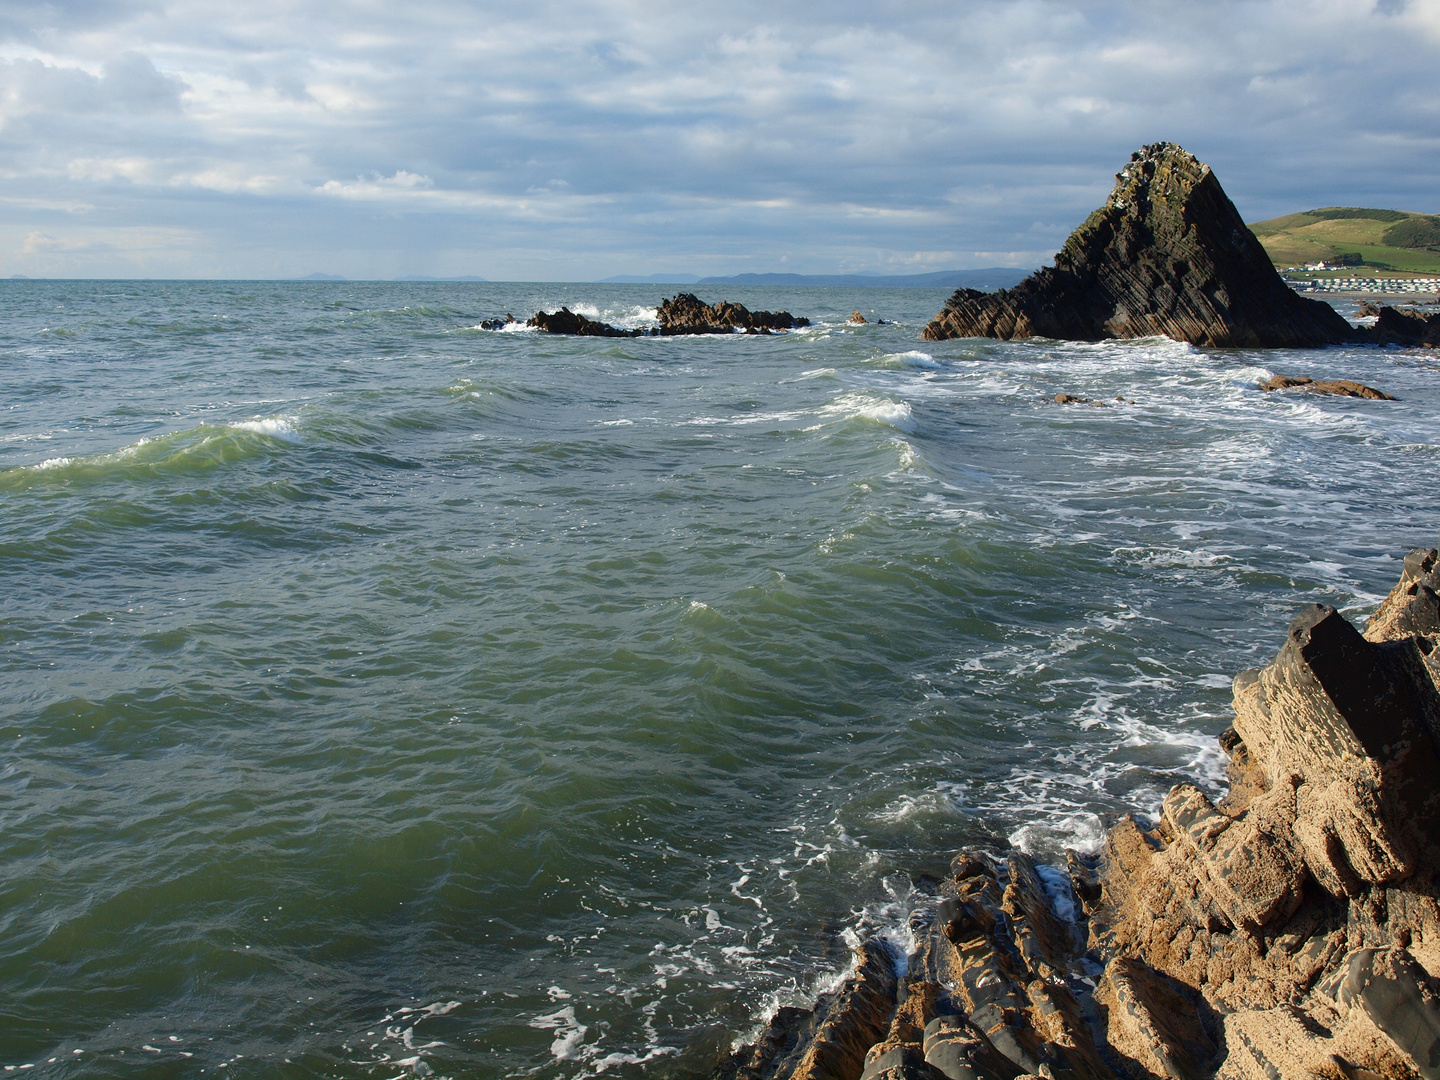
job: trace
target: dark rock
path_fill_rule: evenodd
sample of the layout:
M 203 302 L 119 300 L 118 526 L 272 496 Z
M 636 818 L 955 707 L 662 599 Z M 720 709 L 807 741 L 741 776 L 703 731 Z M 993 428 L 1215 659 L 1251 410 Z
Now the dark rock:
M 964 337 L 1025 338 L 1034 336 L 1078 340 L 1164 336 L 1201 345 L 1227 347 L 1312 347 L 1358 340 L 1358 333 L 1327 303 L 1301 297 L 1286 285 L 1208 167 L 1173 143 L 1159 143 L 1142 148 L 1119 175 L 1110 199 L 1070 236 L 1051 268 L 1043 268 L 1013 288 L 990 295 L 967 289 L 958 290 L 923 334 L 928 341 Z
M 1348 380 L 1314 380 L 1308 377 L 1293 377 L 1276 375 L 1258 384 L 1258 388 L 1265 391 L 1276 391 L 1284 389 L 1297 389 L 1307 392 L 1379 400 L 1396 400 L 1394 397 L 1374 388 Z
M 725 334 L 740 331 L 751 333 L 763 333 L 809 326 L 809 319 L 793 317 L 789 312 L 750 311 L 742 305 L 725 301 L 713 307 L 702 302 L 694 294 L 682 293 L 671 299 L 663 301 L 658 309 L 659 333 L 664 336 L 680 335 Z
M 1019 1067 L 1003 1055 L 966 1019 L 957 1015 L 938 1016 L 925 1027 L 922 1046 L 925 1061 L 936 1068 L 951 1080 L 1011 1080 L 1021 1074 Z
M 1057 393 L 1052 400 L 1058 404 L 1090 404 L 1104 407 L 1104 403 L 1085 397 L 1071 395 L 1067 393 Z
M 503 330 L 506 326 L 517 323 L 513 316 L 508 313 L 502 318 L 497 318 L 484 320 L 478 325 L 481 329 L 489 331 Z
M 1379 308 L 1377 321 L 1369 330 L 1369 339 L 1376 344 L 1396 344 L 1404 346 L 1440 346 L 1440 313 L 1426 317 L 1420 312 L 1413 309 L 1399 309 L 1386 306 Z
M 618 337 L 634 337 L 641 336 L 647 332 L 641 329 L 627 330 L 608 325 L 571 312 L 568 308 L 563 308 L 552 314 L 541 311 L 528 320 L 526 325 L 549 333 L 579 336 Z
M 1374 1024 L 1417 1064 L 1421 1076 L 1427 1080 L 1440 1080 L 1440 991 L 1440 981 L 1430 978 L 1403 948 L 1365 948 L 1352 954 L 1333 995 L 1341 1006 L 1359 1005 Z

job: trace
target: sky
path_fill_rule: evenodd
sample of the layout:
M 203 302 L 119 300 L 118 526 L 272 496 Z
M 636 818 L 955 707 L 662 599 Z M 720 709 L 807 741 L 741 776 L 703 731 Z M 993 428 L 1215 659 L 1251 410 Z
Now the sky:
M 356 278 L 475 275 L 495 280 L 593 280 L 614 274 L 783 272 L 903 274 L 972 267 L 1041 265 L 1106 194 L 1130 153 L 1144 143 L 1175 140 L 1208 163 L 1249 222 L 1324 205 L 1357 205 L 1440 212 L 1440 0 L 1142 0 L 1102 3 L 1019 0 L 800 3 L 619 0 L 507 3 L 413 0 L 4 0 L 0 5 L 0 276 L 287 278 L 322 272 Z

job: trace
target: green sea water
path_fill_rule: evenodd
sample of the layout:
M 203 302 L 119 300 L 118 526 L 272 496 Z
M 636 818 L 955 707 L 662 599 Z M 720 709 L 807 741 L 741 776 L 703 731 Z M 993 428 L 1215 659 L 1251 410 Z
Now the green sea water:
M 1409 547 L 1434 543 L 1440 462 L 1440 366 L 1432 354 L 1366 348 L 1295 352 L 1204 351 L 1163 340 L 1092 345 L 919 340 L 946 295 L 919 290 L 741 289 L 706 296 L 809 316 L 813 328 L 775 337 L 575 339 L 477 329 L 481 319 L 561 305 L 628 326 L 649 322 L 664 286 L 10 281 L 0 292 L 0 1068 L 33 1076 L 464 1077 L 694 1076 L 780 1003 L 805 1002 L 844 969 L 851 942 L 879 935 L 902 957 L 926 896 L 914 884 L 962 845 L 1019 845 L 1045 858 L 1097 844 L 1103 824 L 1129 809 L 1147 815 L 1178 779 L 1219 788 L 1231 675 L 1272 657 L 1297 606 L 1319 600 L 1362 618 L 1389 588 Z M 1397 395 L 1396 403 L 1261 393 L 1253 384 L 1269 373 L 1356 378 Z M 1059 391 L 1097 404 L 1057 406 Z

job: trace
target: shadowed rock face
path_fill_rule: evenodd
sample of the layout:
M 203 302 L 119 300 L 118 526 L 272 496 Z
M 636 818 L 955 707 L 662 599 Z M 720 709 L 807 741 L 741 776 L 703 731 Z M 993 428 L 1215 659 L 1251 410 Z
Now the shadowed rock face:
M 640 330 L 627 330 L 611 326 L 572 312 L 567 308 L 563 307 L 556 313 L 538 312 L 528 320 L 526 325 L 548 333 L 577 336 L 628 337 L 640 336 L 646 331 Z
M 958 290 L 922 335 L 929 341 L 961 337 L 1025 338 L 1035 336 L 1079 340 L 1165 336 L 1199 345 L 1226 347 L 1313 347 L 1355 340 L 1356 332 L 1330 305 L 1298 296 L 1285 284 L 1208 167 L 1174 143 L 1156 143 L 1137 152 L 1119 175 L 1111 197 L 1070 236 L 1051 268 L 1041 269 L 1013 288 L 992 294 Z

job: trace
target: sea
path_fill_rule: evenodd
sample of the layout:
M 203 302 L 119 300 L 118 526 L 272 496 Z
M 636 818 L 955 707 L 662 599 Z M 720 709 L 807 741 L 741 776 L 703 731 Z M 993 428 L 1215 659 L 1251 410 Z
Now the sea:
M 784 1004 L 806 1005 L 844 974 L 856 941 L 881 939 L 901 968 L 936 878 L 959 848 L 1024 849 L 1046 862 L 1099 847 L 1103 829 L 1129 811 L 1147 820 L 1177 781 L 1222 792 L 1232 676 L 1273 657 L 1302 605 L 1325 602 L 1362 621 L 1397 580 L 1406 551 L 1434 544 L 1440 524 L 1440 358 L 1433 352 L 1365 347 L 1299 351 L 1208 350 L 1160 339 L 1092 344 L 920 339 L 947 294 L 923 289 L 701 289 L 702 297 L 809 317 L 810 328 L 769 336 L 567 338 L 479 323 L 562 306 L 622 326 L 648 326 L 671 287 L 651 285 L 326 282 L 3 281 L 0 300 L 0 1068 L 33 1077 L 697 1077 Z M 1256 389 L 1270 374 L 1358 379 L 1399 398 L 1381 402 Z

